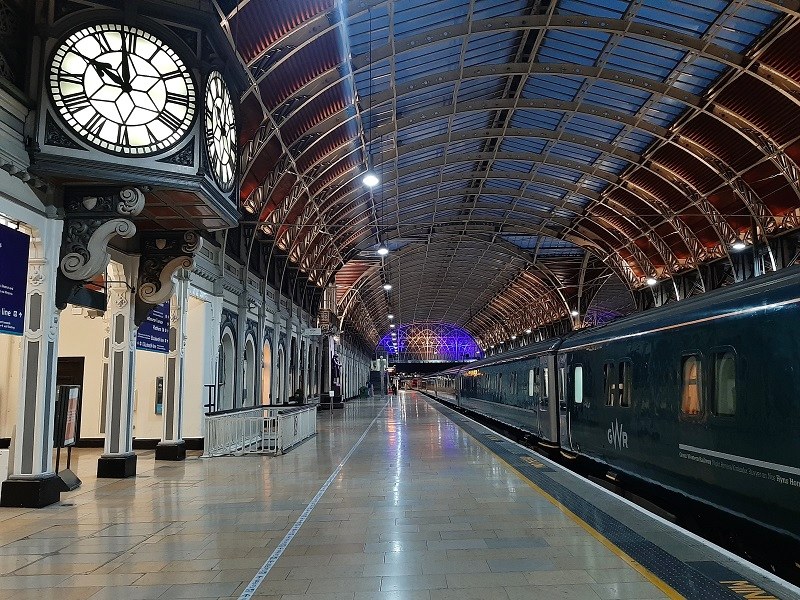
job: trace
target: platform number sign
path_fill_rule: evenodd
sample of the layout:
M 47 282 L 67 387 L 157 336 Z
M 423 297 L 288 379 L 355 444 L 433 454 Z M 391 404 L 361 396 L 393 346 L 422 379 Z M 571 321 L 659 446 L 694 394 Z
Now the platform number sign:
M 0 334 L 20 335 L 24 334 L 24 322 L 28 268 L 29 244 L 29 236 L 22 232 L 0 224 L 0 280 Z
M 141 29 L 119 24 L 101 24 L 83 28 L 73 33 L 56 47 L 49 68 L 49 91 L 58 114 L 71 131 L 81 139 L 106 152 L 122 155 L 141 156 L 162 152 L 175 146 L 191 129 L 196 114 L 196 90 L 191 74 L 183 61 L 169 45 L 158 37 Z

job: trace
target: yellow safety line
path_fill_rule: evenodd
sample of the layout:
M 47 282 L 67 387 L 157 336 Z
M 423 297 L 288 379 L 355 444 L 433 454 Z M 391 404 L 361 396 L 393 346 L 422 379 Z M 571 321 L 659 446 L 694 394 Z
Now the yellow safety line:
M 626 553 L 578 516 L 550 494 L 534 483 L 504 459 L 488 448 L 487 449 L 495 455 L 504 466 L 515 474 L 533 489 L 561 510 L 565 514 L 617 556 L 638 572 L 665 594 L 672 600 L 681 600 L 686 598 Z
M 626 553 L 578 516 L 550 494 L 533 482 L 480 440 L 462 428 L 465 433 L 495 456 L 501 463 L 535 491 L 543 496 L 613 553 L 620 558 L 666 595 L 671 600 L 686 600 L 683 596 Z M 457 425 L 455 421 L 450 421 Z

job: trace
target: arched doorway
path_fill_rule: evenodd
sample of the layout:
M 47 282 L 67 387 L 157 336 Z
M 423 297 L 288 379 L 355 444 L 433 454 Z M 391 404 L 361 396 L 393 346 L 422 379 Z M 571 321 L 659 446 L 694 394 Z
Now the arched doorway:
M 261 404 L 272 404 L 272 355 L 270 341 L 266 341 L 263 348 L 262 362 L 261 379 L 262 383 L 261 388 Z
M 235 350 L 233 334 L 230 329 L 224 329 L 220 343 L 219 371 L 218 382 L 217 410 L 222 410 L 234 408 L 235 374 L 234 368 L 235 364 Z
M 276 394 L 274 400 L 274 404 L 284 404 L 286 371 L 285 354 L 283 346 L 279 346 L 277 361 Z
M 256 364 L 255 345 L 252 338 L 248 337 L 245 345 L 244 372 L 244 390 L 243 399 L 244 405 L 249 406 L 255 405 L 255 393 L 256 383 L 255 370 Z

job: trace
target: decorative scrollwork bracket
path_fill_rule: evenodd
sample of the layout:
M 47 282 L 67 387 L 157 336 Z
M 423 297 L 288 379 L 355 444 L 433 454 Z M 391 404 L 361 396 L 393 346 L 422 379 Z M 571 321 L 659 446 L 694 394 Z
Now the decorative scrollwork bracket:
M 141 213 L 145 204 L 145 196 L 139 188 L 128 187 L 117 190 L 92 190 L 91 194 L 85 189 L 68 189 L 65 194 L 64 204 L 65 222 L 62 237 L 56 292 L 56 305 L 63 310 L 69 302 L 75 300 L 88 281 L 104 271 L 110 259 L 108 246 L 113 237 L 132 238 L 136 233 L 136 228 L 130 218 Z M 83 305 L 86 300 L 79 300 Z
M 137 326 L 143 322 L 152 307 L 169 300 L 173 292 L 173 275 L 180 269 L 190 270 L 193 266 L 194 257 L 201 245 L 202 239 L 195 231 L 179 231 L 175 232 L 155 232 L 142 234 L 135 314 L 135 322 Z

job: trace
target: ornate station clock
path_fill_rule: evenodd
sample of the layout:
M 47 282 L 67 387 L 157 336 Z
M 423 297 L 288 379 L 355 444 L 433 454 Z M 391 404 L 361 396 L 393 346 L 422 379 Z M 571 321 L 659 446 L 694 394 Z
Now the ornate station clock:
M 233 105 L 229 91 L 220 73 L 214 70 L 208 77 L 205 94 L 205 138 L 209 162 L 214 179 L 223 191 L 228 192 L 232 190 L 234 182 L 237 149 L 235 119 Z
M 196 89 L 189 70 L 175 51 L 161 39 L 141 29 L 118 24 L 100 24 L 78 30 L 56 47 L 49 69 L 49 90 L 56 110 L 69 129 L 83 140 L 104 151 L 127 156 L 144 156 L 159 153 L 172 147 L 183 138 L 192 127 L 196 111 Z

